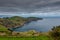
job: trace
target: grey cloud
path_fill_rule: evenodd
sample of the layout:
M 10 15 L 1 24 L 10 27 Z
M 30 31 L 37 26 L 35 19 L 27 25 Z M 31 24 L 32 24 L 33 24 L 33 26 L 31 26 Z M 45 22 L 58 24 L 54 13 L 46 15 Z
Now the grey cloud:
M 44 11 L 45 9 L 47 13 L 48 10 L 50 11 L 52 10 L 52 11 L 56 10 L 60 10 L 60 0 L 0 0 L 0 11 L 7 12 L 20 12 L 18 11 L 22 12 L 20 11 L 25 12 L 31 12 L 40 11 L 46 12 Z M 53 7 L 54 7 L 54 8 L 53 9 Z M 49 9 L 48 9 L 48 8 L 49 8 Z

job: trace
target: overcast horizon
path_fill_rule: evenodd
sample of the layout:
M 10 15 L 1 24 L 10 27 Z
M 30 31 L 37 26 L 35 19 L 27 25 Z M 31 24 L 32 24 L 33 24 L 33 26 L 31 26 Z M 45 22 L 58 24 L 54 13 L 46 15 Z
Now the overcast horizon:
M 60 16 L 60 0 L 0 0 L 0 15 L 6 15 L 19 16 L 43 16 L 48 17 L 52 16 L 52 17 L 56 16 Z

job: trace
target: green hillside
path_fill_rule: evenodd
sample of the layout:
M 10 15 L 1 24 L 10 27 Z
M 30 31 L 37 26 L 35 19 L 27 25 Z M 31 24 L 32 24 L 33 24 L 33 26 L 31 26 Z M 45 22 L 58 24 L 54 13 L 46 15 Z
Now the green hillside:
M 41 20 L 41 18 L 37 18 L 33 17 L 29 18 L 31 17 L 27 18 L 16 16 L 12 16 L 14 17 L 10 17 L 0 18 L 0 25 L 2 25 L 8 28 L 13 28 L 22 26 L 26 23 L 36 20 Z
M 1 25 L 0 26 L 0 31 L 7 31 L 7 28 L 5 26 Z

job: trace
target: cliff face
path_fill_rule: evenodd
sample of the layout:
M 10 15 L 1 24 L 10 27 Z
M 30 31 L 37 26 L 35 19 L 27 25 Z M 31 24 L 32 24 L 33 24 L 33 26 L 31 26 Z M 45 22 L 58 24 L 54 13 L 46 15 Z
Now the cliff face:
M 0 18 L 0 25 L 2 25 L 8 28 L 15 28 L 21 26 L 22 26 L 26 23 L 28 23 L 32 21 L 35 21 L 43 19 L 41 18 L 31 17 L 27 18 L 16 16 L 12 17 L 10 17 Z

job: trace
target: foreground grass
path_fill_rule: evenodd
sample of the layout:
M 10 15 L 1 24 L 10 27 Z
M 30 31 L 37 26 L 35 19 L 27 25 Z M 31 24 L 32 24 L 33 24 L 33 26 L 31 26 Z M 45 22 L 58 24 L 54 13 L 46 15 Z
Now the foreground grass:
M 0 40 L 53 40 L 47 36 L 39 36 L 37 37 L 0 37 Z

